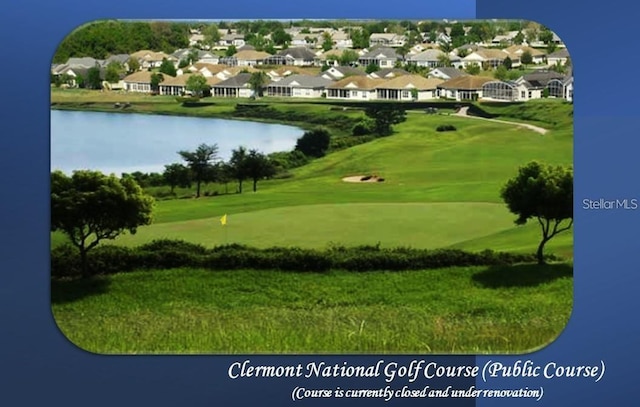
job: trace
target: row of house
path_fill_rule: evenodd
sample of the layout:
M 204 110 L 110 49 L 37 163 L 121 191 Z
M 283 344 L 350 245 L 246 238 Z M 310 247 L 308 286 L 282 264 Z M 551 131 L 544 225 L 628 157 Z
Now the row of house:
M 428 78 L 398 69 L 391 68 L 367 74 L 358 69 L 346 67 L 333 67 L 326 71 L 315 75 L 306 73 L 302 70 L 283 68 L 266 72 L 269 81 L 264 87 L 264 95 L 273 97 L 318 98 L 365 101 L 378 100 L 409 101 L 425 101 L 438 99 L 467 100 L 525 101 L 546 96 L 565 99 L 569 101 L 573 101 L 573 76 L 550 71 L 541 71 L 525 75 L 514 81 L 501 81 L 489 77 L 469 75 L 459 70 L 449 67 L 434 69 Z M 159 86 L 159 93 L 163 95 L 181 95 L 185 93 L 188 78 L 193 75 L 201 75 L 205 77 L 213 97 L 235 97 L 246 98 L 255 95 L 249 82 L 253 72 L 258 72 L 255 68 L 223 67 L 200 64 L 201 68 L 195 66 L 187 68 L 176 77 L 166 76 Z M 151 92 L 151 72 L 141 71 L 128 76 L 123 80 L 125 90 L 132 92 Z
M 349 29 L 362 29 L 358 26 L 339 29 L 327 27 L 312 27 L 304 29 L 299 27 L 291 27 L 283 30 L 292 37 L 290 45 L 296 47 L 301 46 L 313 48 L 321 48 L 326 35 L 330 36 L 334 48 L 344 49 L 353 47 L 353 42 L 350 37 Z M 380 46 L 395 48 L 403 47 L 408 41 L 407 36 L 403 34 L 382 32 L 383 33 L 371 33 L 369 37 L 369 43 L 371 47 Z M 244 35 L 233 29 L 219 29 L 220 39 L 213 48 L 223 49 L 233 46 L 237 48 L 246 45 Z M 497 46 L 512 45 L 521 31 L 510 31 L 496 35 L 483 46 Z M 211 48 L 209 44 L 205 44 L 205 36 L 198 30 L 192 30 L 189 39 L 189 45 L 207 49 Z M 442 31 L 435 33 L 434 43 L 452 43 L 451 33 L 452 27 L 448 26 Z M 431 43 L 431 33 L 425 32 L 419 34 L 423 43 Z M 563 41 L 553 32 L 552 42 L 559 47 L 564 47 Z M 536 47 L 544 47 L 547 45 L 537 40 L 529 44 L 524 44 Z M 469 25 L 462 28 L 467 35 L 471 29 Z M 266 38 L 270 39 L 270 34 L 266 34 Z

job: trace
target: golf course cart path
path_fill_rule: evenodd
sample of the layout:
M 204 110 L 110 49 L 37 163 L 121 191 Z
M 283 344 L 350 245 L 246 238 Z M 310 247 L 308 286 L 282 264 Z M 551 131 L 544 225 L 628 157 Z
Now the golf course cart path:
M 460 108 L 460 110 L 454 114 L 458 116 L 470 118 L 490 121 L 514 125 L 521 127 L 524 127 L 539 133 L 540 134 L 546 134 L 548 130 L 534 125 L 523 123 L 513 122 L 495 119 L 485 118 L 474 116 L 468 115 L 468 106 Z

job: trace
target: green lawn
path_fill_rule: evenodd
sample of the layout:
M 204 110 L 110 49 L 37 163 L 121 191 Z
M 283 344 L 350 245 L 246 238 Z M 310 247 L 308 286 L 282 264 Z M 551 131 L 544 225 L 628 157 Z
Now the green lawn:
M 526 265 L 500 269 L 466 268 L 412 272 L 351 274 L 337 270 L 321 275 L 257 271 L 209 272 L 201 270 L 169 270 L 115 275 L 90 282 L 56 282 L 52 287 L 53 313 L 63 332 L 77 345 L 98 353 L 197 352 L 232 353 L 414 352 L 433 353 L 523 352 L 546 344 L 561 332 L 571 312 L 573 232 L 565 232 L 547 244 L 547 252 L 563 257 L 568 263 L 545 267 Z M 500 188 L 529 160 L 568 165 L 573 163 L 573 132 L 566 105 L 551 100 L 528 104 L 539 118 L 530 122 L 551 129 L 545 136 L 516 126 L 444 115 L 409 114 L 406 122 L 396 125 L 394 135 L 333 153 L 291 172 L 291 178 L 261 181 L 255 194 L 247 181 L 242 194 L 224 194 L 224 186 L 206 185 L 203 190 L 222 194 L 210 197 L 156 201 L 153 225 L 139 228 L 137 235 L 123 235 L 112 243 L 130 246 L 161 238 L 181 239 L 210 246 L 231 242 L 259 247 L 290 246 L 325 248 L 330 244 L 357 245 L 380 243 L 381 247 L 453 248 L 534 253 L 541 235 L 537 223 L 519 226 L 500 198 Z M 502 119 L 522 120 L 532 115 L 524 106 L 489 106 Z M 374 174 L 384 178 L 384 182 L 355 184 L 342 181 L 342 177 Z M 144 108 L 178 112 L 175 104 L 140 99 Z M 327 105 L 289 104 L 289 108 L 326 115 Z M 210 114 L 233 107 L 226 101 L 206 108 Z M 434 130 L 440 124 L 453 124 L 458 131 L 439 133 Z M 53 247 L 67 240 L 59 233 L 51 234 Z M 229 223 L 223 228 L 217 219 L 227 213 Z
M 545 345 L 554 339 L 566 325 L 572 309 L 572 268 L 568 265 L 545 266 L 524 266 L 505 268 L 458 268 L 420 271 L 351 273 L 338 271 L 323 274 L 248 270 L 217 272 L 188 269 L 180 269 L 115 275 L 92 281 L 54 282 L 52 294 L 53 312 L 59 328 L 77 346 L 95 353 L 424 353 L 519 353 Z

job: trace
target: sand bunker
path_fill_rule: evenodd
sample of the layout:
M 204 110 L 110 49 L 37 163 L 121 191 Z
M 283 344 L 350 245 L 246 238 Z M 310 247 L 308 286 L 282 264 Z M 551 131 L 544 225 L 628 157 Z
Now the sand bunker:
M 385 178 L 381 178 L 375 175 L 359 175 L 355 176 L 351 176 L 343 178 L 342 177 L 342 181 L 347 182 L 355 183 L 368 182 L 383 182 Z

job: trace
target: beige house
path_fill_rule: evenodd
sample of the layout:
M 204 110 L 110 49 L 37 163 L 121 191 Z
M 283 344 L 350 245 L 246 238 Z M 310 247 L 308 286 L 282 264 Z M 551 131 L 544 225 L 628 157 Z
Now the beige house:
M 217 83 L 211 86 L 211 94 L 215 97 L 239 97 L 248 98 L 254 95 L 254 91 L 250 87 L 249 80 L 252 74 L 248 73 L 240 73 L 235 76 Z
M 477 100 L 482 98 L 482 88 L 485 83 L 493 81 L 495 78 L 479 76 L 468 75 L 466 76 L 460 76 L 441 83 L 438 86 L 440 98 L 453 99 L 458 101 L 467 100 Z
M 496 49 L 479 49 L 462 58 L 462 64 L 465 68 L 473 64 L 476 64 L 481 67 L 491 68 L 495 68 L 503 64 L 505 59 L 510 55 L 502 50 Z
M 366 76 L 349 76 L 327 87 L 327 99 L 339 99 L 358 100 L 362 101 L 373 100 L 377 99 L 377 87 L 386 82 L 384 79 L 373 79 Z
M 438 96 L 438 86 L 445 81 L 438 78 L 425 78 L 419 75 L 405 75 L 386 81 L 376 87 L 376 99 L 381 100 L 415 101 L 436 99 Z
M 528 46 L 520 45 L 513 45 L 503 50 L 503 52 L 506 52 L 512 61 L 512 67 L 516 67 L 521 65 L 521 58 L 524 53 L 527 52 L 532 56 L 532 62 L 535 64 L 540 64 L 544 63 L 546 54 L 542 51 Z
M 131 54 L 131 57 L 138 60 L 140 64 L 141 68 L 146 69 L 152 68 L 156 68 L 160 67 L 164 59 L 166 59 L 176 64 L 179 62 L 178 59 L 173 56 L 167 54 L 163 52 L 156 52 L 148 50 L 142 50 Z
M 146 71 L 139 71 L 125 77 L 123 80 L 125 86 L 125 90 L 131 92 L 147 93 L 151 93 L 151 78 L 152 72 Z M 166 75 L 162 75 L 165 77 L 165 80 L 171 76 Z
M 320 98 L 325 92 L 327 86 L 333 84 L 333 81 L 318 76 L 302 75 L 294 74 L 278 81 L 271 82 L 267 87 L 267 96 L 284 97 L 313 98 Z
M 237 52 L 234 56 L 238 66 L 250 66 L 261 65 L 265 59 L 271 56 L 271 55 L 265 52 L 252 50 L 245 50 Z

